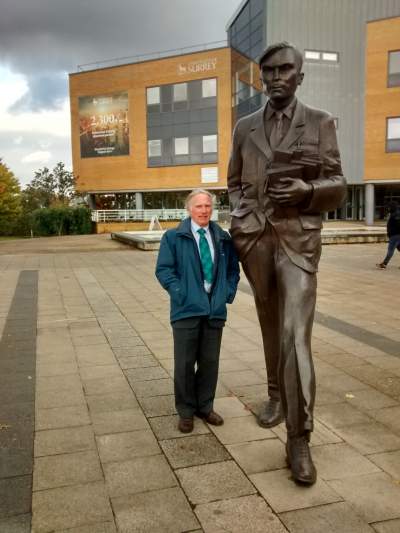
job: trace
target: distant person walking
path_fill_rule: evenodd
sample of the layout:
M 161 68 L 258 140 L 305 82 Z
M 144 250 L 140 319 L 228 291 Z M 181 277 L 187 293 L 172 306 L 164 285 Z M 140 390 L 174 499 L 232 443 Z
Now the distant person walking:
M 400 252 L 400 206 L 396 203 L 392 203 L 389 207 L 389 211 L 390 215 L 387 224 L 387 234 L 389 239 L 386 257 L 384 259 L 382 262 L 377 264 L 377 268 L 385 270 L 394 253 L 396 248 Z

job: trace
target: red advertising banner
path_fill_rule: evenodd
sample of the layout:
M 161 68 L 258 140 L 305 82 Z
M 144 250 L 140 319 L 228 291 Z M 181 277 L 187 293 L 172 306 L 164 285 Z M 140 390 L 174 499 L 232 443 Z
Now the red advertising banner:
M 81 158 L 125 155 L 129 155 L 129 130 L 128 107 L 128 93 L 119 93 L 111 95 L 91 96 L 79 97 L 79 118 Z

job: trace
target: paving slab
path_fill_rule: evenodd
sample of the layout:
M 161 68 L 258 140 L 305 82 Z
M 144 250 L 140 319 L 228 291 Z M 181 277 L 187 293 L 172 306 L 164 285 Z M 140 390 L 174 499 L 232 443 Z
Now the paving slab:
M 103 464 L 108 462 L 123 461 L 137 457 L 148 456 L 160 454 L 160 448 L 152 432 L 148 429 L 129 432 L 103 435 L 96 437 L 100 459 Z
M 369 474 L 328 481 L 329 485 L 348 502 L 352 505 L 356 513 L 364 519 L 368 523 L 400 518 L 400 485 L 393 480 L 388 474 L 382 473 Z
M 250 416 L 251 414 L 250 410 L 237 398 L 233 396 L 228 397 L 216 398 L 214 402 L 214 410 L 220 414 L 224 419 L 245 416 Z
M 222 443 L 229 444 L 253 441 L 254 440 L 262 440 L 275 437 L 274 433 L 270 430 L 260 427 L 254 416 L 240 416 L 238 417 L 225 419 L 224 425 L 220 426 L 210 426 L 211 429 Z M 237 406 L 240 409 L 239 413 L 243 412 L 242 406 Z
M 258 533 L 286 533 L 286 529 L 278 518 L 273 513 L 270 508 L 259 495 L 228 499 L 206 504 L 196 505 L 195 512 L 205 533 L 241 533 L 245 532 Z
M 336 502 L 342 500 L 342 497 L 334 490 L 319 476 L 315 485 L 307 487 L 301 486 L 294 483 L 289 469 L 281 469 L 272 471 L 253 474 L 249 476 L 250 479 L 267 502 L 276 513 L 280 513 L 291 510 L 299 509 Z
M 385 453 L 381 453 L 367 456 L 368 458 L 383 470 L 392 476 L 395 480 L 400 481 L 400 450 L 397 451 Z
M 149 492 L 122 497 L 112 498 L 112 504 L 116 518 L 119 533 L 174 533 L 182 531 L 192 531 L 198 528 L 199 524 L 182 490 L 178 487 L 161 490 L 153 490 Z M 149 509 L 154 509 L 154 512 L 149 512 Z
M 336 479 L 359 475 L 379 472 L 379 468 L 371 461 L 362 455 L 346 443 L 340 443 L 336 444 L 330 444 L 318 446 L 312 448 L 312 456 L 320 476 L 325 480 Z
M 394 519 L 396 520 L 391 520 L 372 524 L 374 530 L 378 533 L 398 533 L 400 530 L 400 519 Z
M 284 445 L 278 438 L 264 440 L 257 440 L 245 443 L 227 445 L 227 448 L 234 459 L 244 471 L 248 475 L 260 472 L 281 469 L 286 467 L 286 454 Z
M 87 407 L 88 406 L 79 404 L 78 405 L 50 408 L 44 409 L 40 408 L 36 410 L 36 428 L 38 431 L 48 429 L 53 429 L 71 427 L 81 426 L 90 424 L 90 419 Z
M 148 418 L 161 416 L 168 415 L 172 415 L 176 413 L 175 403 L 175 399 L 174 395 L 168 394 L 170 395 L 163 395 L 151 397 L 147 397 L 139 398 L 139 402 L 142 409 L 145 414 Z
M 96 445 L 93 429 L 91 426 L 84 426 L 72 428 L 40 431 L 36 431 L 35 438 L 34 453 L 35 457 L 40 457 L 50 455 L 56 455 L 66 453 L 72 453 L 82 451 L 95 449 Z
M 206 435 L 192 435 L 182 438 L 172 439 L 160 441 L 161 447 L 169 462 L 174 469 L 197 465 L 214 463 L 230 459 L 230 455 L 211 433 Z
M 177 481 L 172 471 L 165 458 L 161 455 L 147 457 L 141 457 L 126 461 L 110 463 L 103 465 L 108 492 L 111 497 L 124 496 L 137 493 L 172 487 L 177 485 Z
M 131 431 L 142 429 L 147 429 L 149 426 L 145 416 L 140 409 L 130 409 L 124 410 L 102 412 L 94 413 L 92 416 L 92 422 L 94 431 L 96 435 L 113 434 L 113 433 Z
M 336 433 L 344 440 L 363 454 L 370 454 L 400 449 L 400 437 L 389 430 L 383 425 L 375 422 L 373 422 L 366 424 L 356 424 L 352 426 L 348 426 L 335 429 Z
M 136 409 L 139 405 L 132 391 L 124 390 L 108 394 L 90 395 L 86 399 L 89 409 L 91 415 L 113 411 L 122 410 Z
M 32 498 L 32 533 L 48 533 L 59 530 L 103 522 L 112 522 L 113 518 L 112 512 L 108 496 L 103 482 L 97 482 L 95 483 L 59 488 L 34 492 Z
M 184 438 L 188 435 L 181 433 L 178 429 L 178 422 L 179 418 L 178 415 L 172 415 L 168 416 L 159 416 L 151 418 L 149 420 L 150 425 L 154 433 L 158 440 L 164 440 L 178 438 Z M 200 419 L 194 416 L 194 427 L 191 435 L 206 434 L 210 432 L 209 427 Z
M 290 512 L 282 513 L 279 516 L 282 521 L 291 533 L 373 533 L 374 530 L 360 517 L 356 514 L 351 506 L 345 502 L 339 502 Z
M 81 452 L 65 454 L 53 455 L 42 457 L 36 457 L 33 481 L 33 490 L 35 491 L 65 486 L 83 484 L 101 480 L 103 479 L 103 474 L 101 468 L 97 451 L 93 450 Z
M 196 466 L 180 469 L 176 471 L 182 487 L 186 494 L 192 504 L 198 504 L 210 502 L 217 500 L 253 494 L 257 491 L 252 484 L 233 461 L 225 461 L 225 462 Z

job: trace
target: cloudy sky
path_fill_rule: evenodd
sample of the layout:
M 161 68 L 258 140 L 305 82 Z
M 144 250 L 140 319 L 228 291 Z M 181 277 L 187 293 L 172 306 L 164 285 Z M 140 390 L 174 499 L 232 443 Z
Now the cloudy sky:
M 51 167 L 61 160 L 71 169 L 70 126 L 68 92 L 68 73 L 76 71 L 78 65 L 109 59 L 149 53 L 226 39 L 225 26 L 241 0 L 1 0 L 0 29 L 0 156 L 24 185 L 32 179 L 34 171 L 45 166 Z

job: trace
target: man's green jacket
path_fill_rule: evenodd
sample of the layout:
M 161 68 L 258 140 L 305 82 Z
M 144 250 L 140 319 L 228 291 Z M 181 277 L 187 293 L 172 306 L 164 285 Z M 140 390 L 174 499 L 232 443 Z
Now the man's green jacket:
M 187 218 L 176 228 L 168 230 L 162 237 L 156 268 L 156 276 L 163 288 L 167 290 L 171 298 L 171 309 L 170 316 L 171 322 L 186 318 L 198 316 L 207 316 L 211 319 L 219 319 L 226 320 L 227 313 L 226 304 L 233 302 L 239 280 L 239 266 L 237 256 L 230 235 L 211 220 L 209 224 L 215 251 L 212 288 L 210 294 L 205 291 L 201 263 L 198 248 L 191 230 L 191 219 Z

